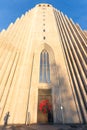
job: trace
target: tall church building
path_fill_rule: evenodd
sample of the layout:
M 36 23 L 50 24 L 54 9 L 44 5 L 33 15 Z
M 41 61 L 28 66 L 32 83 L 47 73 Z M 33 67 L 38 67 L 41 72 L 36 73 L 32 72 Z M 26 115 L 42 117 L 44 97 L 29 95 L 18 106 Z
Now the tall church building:
M 49 123 L 50 121 L 54 123 L 87 123 L 87 32 L 82 30 L 79 25 L 74 23 L 74 22 L 61 12 L 56 9 L 49 4 L 38 4 L 15 21 L 15 23 L 11 23 L 7 30 L 3 30 L 0 34 L 0 124 L 3 124 L 6 113 L 9 112 L 8 124 L 16 124 L 39 123 Z

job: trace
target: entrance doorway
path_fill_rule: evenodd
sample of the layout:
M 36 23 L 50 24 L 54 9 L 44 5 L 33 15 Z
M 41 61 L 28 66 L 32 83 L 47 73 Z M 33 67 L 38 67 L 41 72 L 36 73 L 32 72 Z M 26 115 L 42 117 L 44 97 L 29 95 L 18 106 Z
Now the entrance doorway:
M 38 120 L 37 118 L 38 123 L 48 123 L 53 122 L 53 115 L 52 102 L 52 98 L 51 89 L 39 89 L 38 92 L 38 109 L 37 113 L 38 111 L 37 116 Z

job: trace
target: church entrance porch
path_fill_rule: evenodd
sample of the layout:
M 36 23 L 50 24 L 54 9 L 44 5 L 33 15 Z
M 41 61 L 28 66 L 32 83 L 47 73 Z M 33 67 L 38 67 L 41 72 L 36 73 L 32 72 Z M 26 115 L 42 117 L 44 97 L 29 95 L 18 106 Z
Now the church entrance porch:
M 53 122 L 53 113 L 52 104 L 52 100 L 51 89 L 39 89 L 38 92 L 38 106 L 37 115 L 37 119 L 38 123 L 49 123 Z

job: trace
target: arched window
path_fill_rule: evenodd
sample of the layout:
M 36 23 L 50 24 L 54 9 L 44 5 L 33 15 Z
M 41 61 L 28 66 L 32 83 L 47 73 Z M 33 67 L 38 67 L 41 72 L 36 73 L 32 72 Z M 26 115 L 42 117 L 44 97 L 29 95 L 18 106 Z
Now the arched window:
M 40 76 L 39 81 L 42 82 L 46 82 L 44 83 L 48 82 L 49 84 L 50 80 L 50 70 L 49 59 L 49 55 L 47 51 L 45 50 L 43 50 L 40 55 Z

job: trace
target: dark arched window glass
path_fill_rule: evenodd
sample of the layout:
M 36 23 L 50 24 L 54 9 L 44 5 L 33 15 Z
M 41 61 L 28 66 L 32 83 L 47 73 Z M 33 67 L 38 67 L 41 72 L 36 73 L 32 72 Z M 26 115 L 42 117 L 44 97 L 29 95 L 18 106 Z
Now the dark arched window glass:
M 43 50 L 40 55 L 40 77 L 39 81 L 42 82 L 48 82 L 49 84 L 50 80 L 50 70 L 49 59 L 49 55 L 47 51 L 45 50 Z

